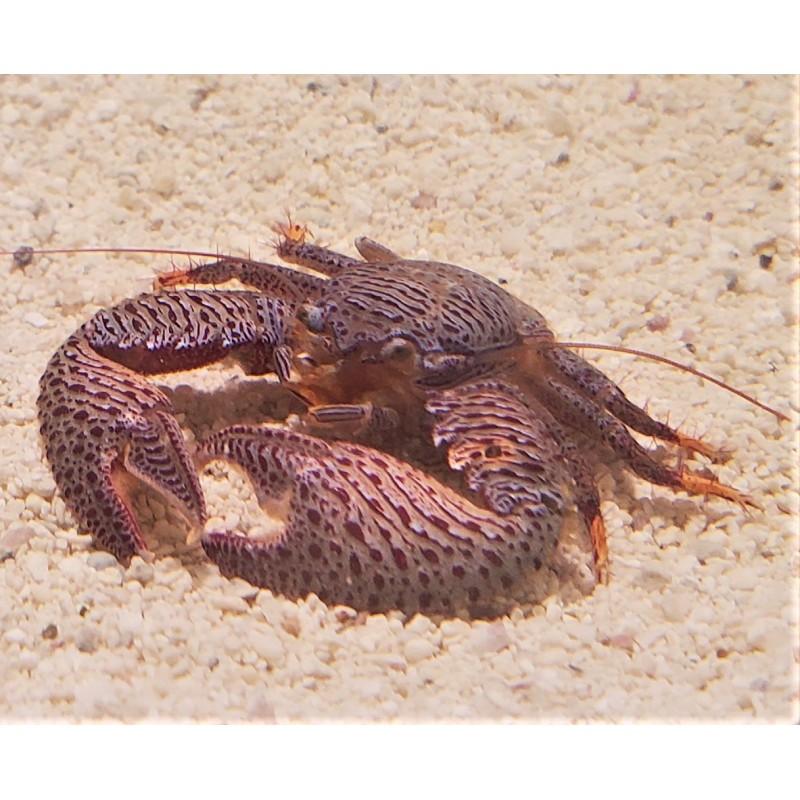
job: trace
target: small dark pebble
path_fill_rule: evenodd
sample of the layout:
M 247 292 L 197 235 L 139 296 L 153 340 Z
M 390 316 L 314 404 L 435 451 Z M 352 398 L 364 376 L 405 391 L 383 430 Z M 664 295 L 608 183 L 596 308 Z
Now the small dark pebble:
M 437 197 L 429 193 L 420 191 L 417 196 L 411 199 L 410 204 L 414 209 L 429 209 L 436 208 L 438 202 Z
M 383 134 L 387 132 L 389 128 L 388 129 L 388 125 L 382 124 L 378 124 L 375 129 L 378 134 Z
M 14 266 L 21 269 L 27 266 L 32 262 L 34 250 L 31 246 L 22 246 L 13 253 Z
M 88 613 L 89 609 L 87 606 L 83 605 L 79 608 L 79 612 L 78 612 L 81 617 L 83 617 Z
M 570 159 L 569 154 L 565 152 L 561 152 L 556 158 L 554 164 L 559 165 L 569 163 Z
M 726 285 L 726 289 L 729 291 L 733 291 L 737 288 L 738 284 L 738 276 L 734 275 L 733 277 L 729 279 Z
M 709 211 L 704 214 L 703 219 L 704 221 L 709 222 L 713 220 L 714 216 L 713 212 Z
M 195 91 L 190 102 L 190 107 L 193 111 L 197 111 L 202 104 L 214 90 L 214 87 L 204 87 L 196 90 Z
M 307 84 L 306 89 L 311 92 L 315 93 L 321 89 L 322 85 L 316 82 L 312 81 Z
M 759 265 L 763 270 L 769 269 L 771 265 L 773 260 L 773 256 L 768 254 L 759 254 Z
M 498 280 L 499 285 L 506 285 L 508 284 L 508 280 L 506 278 L 500 277 Z
M 670 324 L 670 317 L 662 314 L 657 314 L 649 319 L 646 323 L 647 329 L 652 332 L 659 332 L 665 330 Z
M 781 191 L 784 187 L 784 183 L 778 179 L 774 179 L 769 185 L 769 191 Z
M 44 628 L 41 633 L 42 638 L 46 640 L 52 640 L 56 638 L 58 634 L 58 629 L 56 625 L 51 623 Z
M 688 351 L 693 354 L 697 353 L 697 349 L 695 345 L 691 343 L 686 343 L 685 346 Z

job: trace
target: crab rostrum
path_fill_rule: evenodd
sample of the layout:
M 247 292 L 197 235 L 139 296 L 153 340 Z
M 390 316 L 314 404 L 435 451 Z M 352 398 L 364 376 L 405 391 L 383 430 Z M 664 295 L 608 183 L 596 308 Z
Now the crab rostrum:
M 482 276 L 452 264 L 404 259 L 367 238 L 355 242 L 363 261 L 306 242 L 304 227 L 281 226 L 278 256 L 317 273 L 232 257 L 159 276 L 155 291 L 100 311 L 64 342 L 50 361 L 40 383 L 39 414 L 48 461 L 67 506 L 96 543 L 126 564 L 134 554 L 150 555 L 129 501 L 133 475 L 170 497 L 193 526 L 203 526 L 208 515 L 196 470 L 217 459 L 234 463 L 249 476 L 261 505 L 283 522 L 281 532 L 260 538 L 238 531 L 204 532 L 201 546 L 223 571 L 296 599 L 314 591 L 323 601 L 373 612 L 395 609 L 441 613 L 501 611 L 524 599 L 531 573 L 545 564 L 558 541 L 565 516 L 576 508 L 590 533 L 596 577 L 607 578 L 607 545 L 591 461 L 583 456 L 588 443 L 610 450 L 639 477 L 664 486 L 746 502 L 748 498 L 712 478 L 662 464 L 634 439 L 629 429 L 709 456 L 710 449 L 649 416 L 597 369 L 557 342 L 540 314 Z M 143 376 L 196 368 L 228 357 L 237 360 L 247 374 L 274 373 L 285 390 L 302 399 L 305 410 L 298 425 L 232 426 L 213 433 L 190 452 L 166 395 Z M 237 279 L 247 291 L 178 289 L 179 284 L 214 285 Z

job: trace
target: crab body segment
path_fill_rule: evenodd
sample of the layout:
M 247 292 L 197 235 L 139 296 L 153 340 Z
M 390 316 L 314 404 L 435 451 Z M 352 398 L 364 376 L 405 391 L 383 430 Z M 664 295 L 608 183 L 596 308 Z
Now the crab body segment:
M 157 290 L 101 311 L 68 338 L 51 359 L 40 382 L 39 415 L 47 458 L 68 507 L 97 544 L 124 562 L 149 551 L 129 502 L 131 475 L 169 496 L 193 526 L 202 526 L 208 517 L 196 469 L 216 459 L 234 463 L 249 476 L 261 504 L 282 519 L 282 533 L 260 540 L 232 530 L 204 533 L 202 547 L 224 572 L 295 598 L 314 592 L 324 601 L 376 612 L 391 609 L 445 613 L 504 610 L 525 597 L 526 580 L 557 544 L 564 515 L 576 507 L 590 534 L 596 577 L 607 578 L 607 546 L 593 472 L 578 443 L 585 438 L 615 452 L 633 472 L 654 483 L 742 502 L 747 499 L 715 480 L 661 464 L 633 438 L 629 429 L 708 454 L 708 448 L 646 415 L 607 377 L 557 341 L 539 313 L 478 274 L 452 264 L 406 260 L 368 238 L 357 240 L 358 260 L 306 242 L 302 227 L 283 228 L 277 251 L 283 260 L 315 271 L 311 274 L 275 264 L 229 258 L 160 276 Z M 210 434 L 190 453 L 166 395 L 142 376 L 195 368 L 231 356 L 250 374 L 274 373 L 283 387 L 302 399 L 306 410 L 296 431 L 275 424 L 228 427 Z M 244 291 L 177 289 L 181 284 L 216 285 L 235 279 L 248 288 Z M 408 463 L 411 439 L 418 442 L 416 464 Z

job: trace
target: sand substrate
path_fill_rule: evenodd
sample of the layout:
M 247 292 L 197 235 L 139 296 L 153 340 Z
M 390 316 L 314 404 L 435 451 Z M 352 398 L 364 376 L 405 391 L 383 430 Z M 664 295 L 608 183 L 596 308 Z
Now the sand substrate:
M 797 720 L 798 708 L 798 451 L 798 81 L 794 78 L 239 78 L 5 78 L 0 85 L 0 247 L 146 246 L 215 250 L 271 258 L 269 226 L 289 209 L 326 244 L 349 253 L 354 237 L 367 234 L 404 254 L 455 262 L 480 271 L 544 313 L 561 339 L 624 344 L 692 364 L 767 402 L 791 417 L 787 423 L 685 373 L 630 357 L 585 352 L 650 412 L 733 454 L 718 476 L 758 500 L 763 511 L 652 487 L 605 457 L 597 469 L 610 541 L 611 583 L 591 590 L 585 567 L 538 576 L 543 597 L 497 620 L 405 618 L 401 613 L 360 617 L 311 598 L 297 603 L 221 576 L 198 548 L 180 542 L 180 519 L 153 494 L 143 493 L 136 502 L 156 559 L 123 568 L 75 528 L 42 458 L 35 408 L 38 379 L 57 345 L 96 310 L 147 288 L 167 257 L 89 255 L 38 257 L 25 267 L 1 262 L 0 381 L 0 715 L 7 720 L 61 719 L 340 720 Z M 212 513 L 230 527 L 259 525 L 256 506 L 242 478 L 213 469 L 203 479 Z M 170 383 L 233 387 L 238 373 L 214 368 Z

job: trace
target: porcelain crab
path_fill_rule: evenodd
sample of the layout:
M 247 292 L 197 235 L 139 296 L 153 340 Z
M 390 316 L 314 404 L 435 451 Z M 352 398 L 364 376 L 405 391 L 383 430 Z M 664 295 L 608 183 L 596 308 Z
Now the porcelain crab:
M 280 533 L 261 540 L 233 530 L 203 533 L 201 546 L 223 571 L 296 599 L 314 591 L 323 600 L 373 612 L 395 609 L 441 613 L 508 607 L 525 596 L 526 582 L 557 544 L 564 515 L 576 508 L 590 535 L 596 578 L 607 579 L 607 546 L 598 493 L 584 443 L 611 450 L 640 478 L 675 489 L 748 503 L 746 496 L 710 477 L 662 464 L 630 434 L 630 429 L 687 450 L 712 455 L 709 447 L 650 417 L 601 372 L 557 340 L 540 314 L 479 274 L 448 263 L 406 259 L 368 238 L 357 239 L 358 260 L 311 243 L 301 225 L 281 225 L 277 252 L 282 260 L 312 272 L 240 258 L 225 258 L 160 275 L 155 290 L 98 312 L 63 343 L 50 361 L 40 382 L 39 415 L 48 463 L 68 507 L 96 544 L 124 562 L 149 551 L 130 504 L 131 476 L 148 483 L 177 505 L 192 525 L 202 527 L 208 515 L 197 471 L 218 458 L 234 463 L 248 474 L 261 505 L 283 522 Z M 274 374 L 283 388 L 303 401 L 299 424 L 236 425 L 215 431 L 190 451 L 165 393 L 146 376 L 197 368 L 225 358 L 234 358 L 248 375 Z M 220 290 L 216 286 L 237 279 L 245 290 Z

